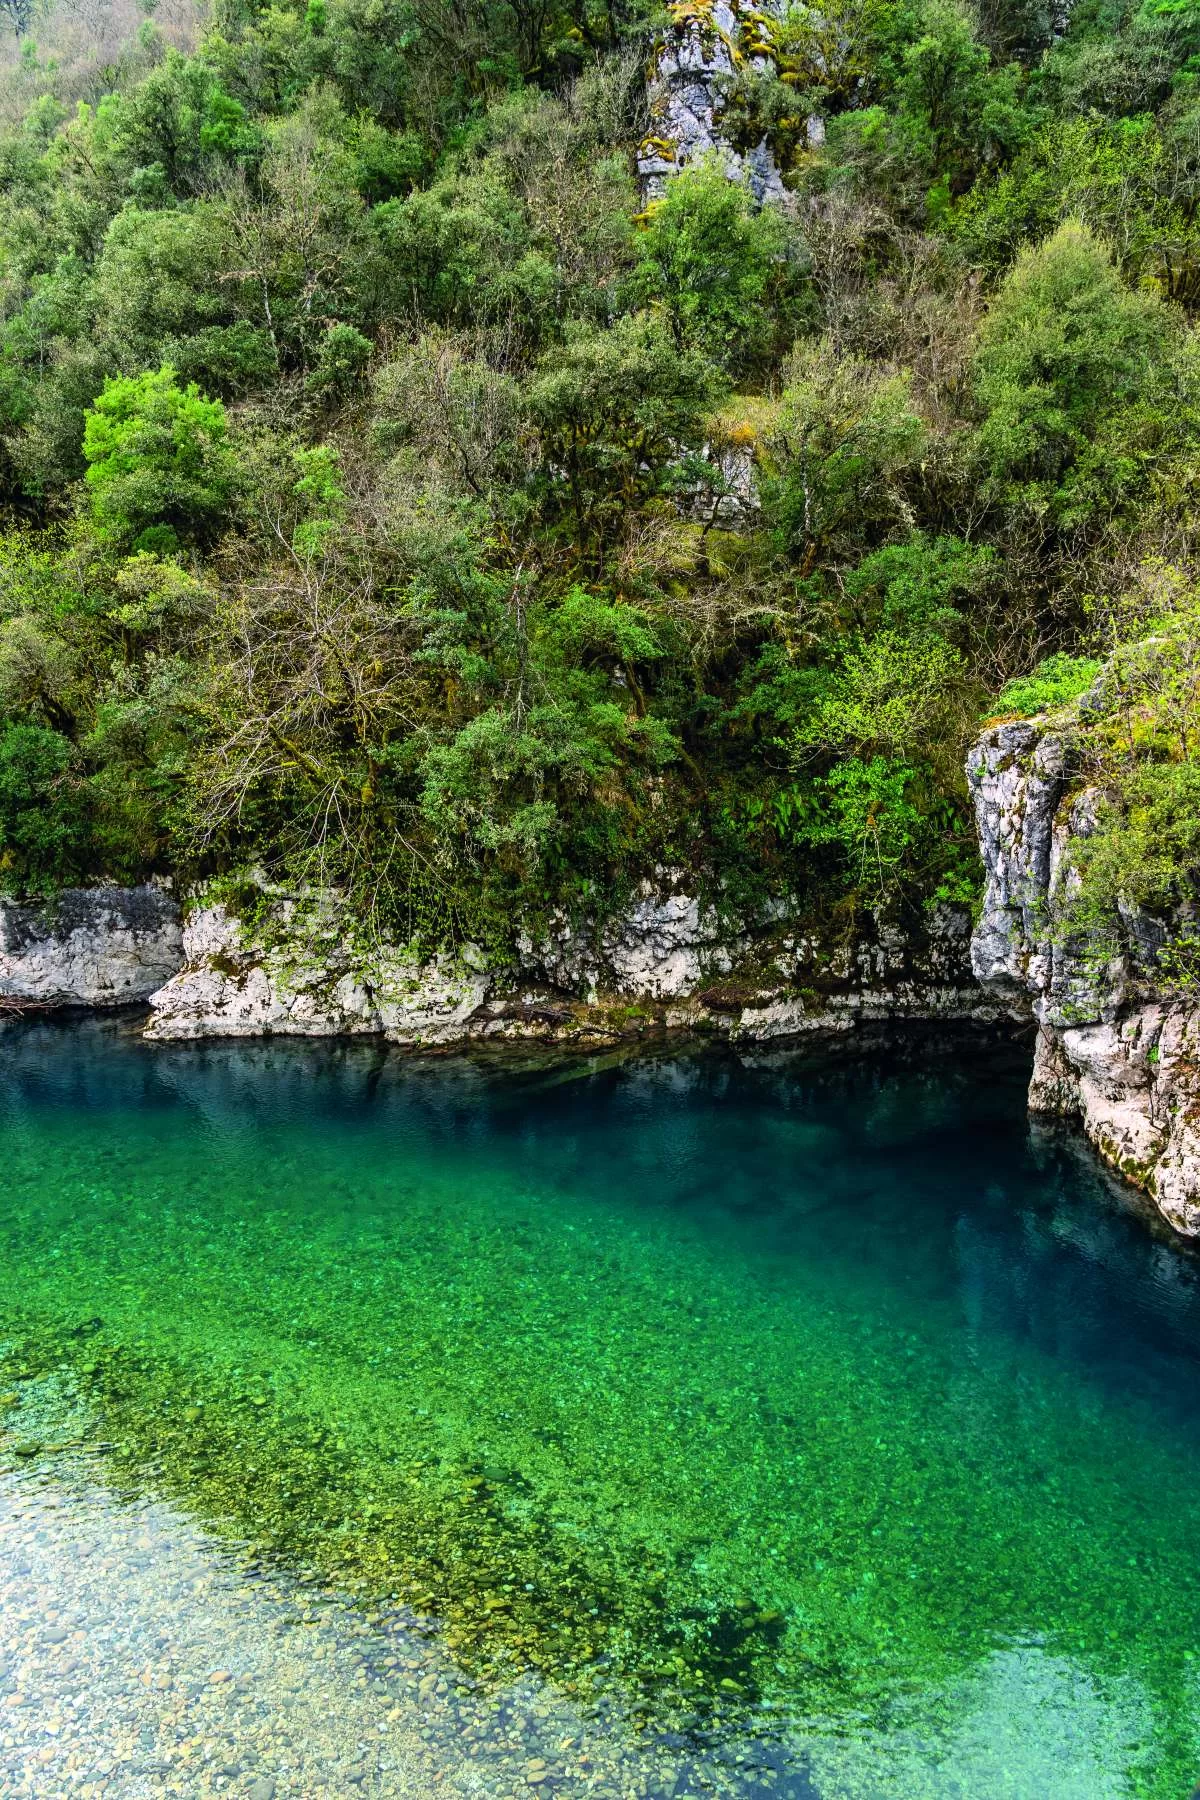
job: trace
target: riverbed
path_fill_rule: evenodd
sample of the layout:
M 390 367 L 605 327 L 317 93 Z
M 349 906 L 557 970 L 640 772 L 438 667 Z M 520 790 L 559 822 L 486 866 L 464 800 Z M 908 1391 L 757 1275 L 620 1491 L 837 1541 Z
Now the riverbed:
M 0 1794 L 535 1794 L 1060 1800 L 1186 1795 L 1200 1774 L 1200 1265 L 1069 1131 L 1031 1127 L 1022 1106 L 1029 1047 L 969 1034 L 744 1054 L 692 1045 L 628 1058 L 408 1057 L 368 1043 L 145 1045 L 127 1019 L 11 1026 L 0 1038 Z

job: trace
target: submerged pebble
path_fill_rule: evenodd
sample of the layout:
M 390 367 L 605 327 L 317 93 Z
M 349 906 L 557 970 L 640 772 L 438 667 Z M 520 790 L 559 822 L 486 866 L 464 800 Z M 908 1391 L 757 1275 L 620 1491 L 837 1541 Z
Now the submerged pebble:
M 14 1467 L 0 1474 L 0 1794 L 7 1800 L 127 1800 L 156 1794 L 186 1800 L 318 1800 L 359 1793 L 381 1800 L 428 1800 L 432 1794 L 504 1800 L 535 1793 L 617 1800 L 662 1800 L 683 1793 L 680 1766 L 641 1745 L 631 1725 L 591 1733 L 569 1701 L 525 1682 L 490 1694 L 457 1679 L 454 1663 L 400 1611 L 369 1617 L 346 1596 L 320 1591 L 320 1614 L 299 1611 L 297 1582 L 283 1570 L 268 1571 L 156 1500 L 122 1504 L 95 1478 L 103 1464 L 78 1456 L 58 1466 L 58 1491 Z M 742 1794 L 742 1783 L 705 1779 L 703 1793 Z M 562 1762 L 535 1748 L 542 1738 L 568 1748 Z

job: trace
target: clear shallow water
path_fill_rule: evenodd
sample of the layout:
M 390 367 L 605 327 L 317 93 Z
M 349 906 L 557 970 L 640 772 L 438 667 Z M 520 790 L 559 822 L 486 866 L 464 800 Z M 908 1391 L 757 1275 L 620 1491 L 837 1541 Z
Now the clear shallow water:
M 974 1797 L 1186 1796 L 1200 1773 L 1200 1264 L 1150 1226 L 1070 1135 L 1030 1135 L 1021 1057 L 968 1039 L 948 1050 L 737 1057 L 694 1053 L 613 1065 L 408 1060 L 361 1046 L 147 1047 L 117 1026 L 10 1029 L 0 1040 L 0 1313 L 10 1460 L 41 1469 L 65 1443 L 103 1444 L 108 1480 L 165 1494 L 282 1560 L 429 1618 L 475 1684 L 540 1673 L 592 1723 L 677 1759 L 671 1782 L 627 1791 Z M 572 1764 L 534 1786 L 605 1792 Z

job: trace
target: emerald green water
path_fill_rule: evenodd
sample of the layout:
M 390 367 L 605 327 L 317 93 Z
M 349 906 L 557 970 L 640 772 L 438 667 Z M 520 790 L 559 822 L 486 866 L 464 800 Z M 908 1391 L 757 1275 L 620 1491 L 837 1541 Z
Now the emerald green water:
M 1033 1134 L 1023 1112 L 1024 1055 L 991 1044 L 751 1057 L 697 1051 L 626 1063 L 422 1061 L 359 1046 L 148 1047 L 121 1025 L 13 1027 L 0 1037 L 0 1331 L 9 1454 L 47 1457 L 56 1431 L 101 1442 L 113 1484 L 157 1489 L 269 1552 L 363 1595 L 389 1595 L 431 1619 L 473 1677 L 498 1682 L 529 1669 L 569 1692 L 602 1727 L 608 1709 L 652 1742 L 692 1746 L 737 1794 L 1089 1799 L 1186 1796 L 1200 1775 L 1200 1263 L 1154 1228 L 1069 1134 Z M 67 1396 L 66 1424 L 28 1426 L 46 1392 Z

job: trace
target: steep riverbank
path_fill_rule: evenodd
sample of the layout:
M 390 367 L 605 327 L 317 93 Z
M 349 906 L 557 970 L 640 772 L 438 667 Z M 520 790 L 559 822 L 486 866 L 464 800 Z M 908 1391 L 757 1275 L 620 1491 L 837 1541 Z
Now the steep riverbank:
M 1194 994 L 1170 984 L 1157 963 L 1168 924 L 1134 908 L 1122 909 L 1123 946 L 1101 962 L 1071 935 L 1066 907 L 1072 890 L 1071 845 L 1094 829 L 1100 794 L 1081 779 L 1071 739 L 1079 726 L 1078 710 L 1054 717 L 1001 723 L 985 732 L 967 760 L 987 880 L 981 915 L 972 940 L 972 967 L 987 991 L 1031 1004 L 1038 1030 L 1029 1097 L 1030 1111 L 1077 1120 L 1105 1160 L 1149 1194 L 1172 1227 L 1189 1236 L 1200 1236 L 1200 1007 Z
M 288 1035 L 375 1035 L 408 1046 L 440 1047 L 476 1039 L 601 1044 L 666 1030 L 696 1030 L 752 1041 L 843 1031 L 887 1019 L 998 1021 L 1020 1014 L 1021 1001 L 984 991 L 970 970 L 970 917 L 963 908 L 941 908 L 915 930 L 870 917 L 851 934 L 822 937 L 784 915 L 732 923 L 701 903 L 680 879 L 665 875 L 643 887 L 623 914 L 607 923 L 555 921 L 541 938 L 523 938 L 509 959 L 490 958 L 473 945 L 432 958 L 363 926 L 336 893 L 259 890 L 255 905 L 236 912 L 219 899 L 199 896 L 180 913 L 158 889 L 86 891 L 65 896 L 61 912 L 9 907 L 7 937 L 0 940 L 0 995 L 14 1004 L 102 1004 L 147 999 L 152 1009 L 147 1034 L 156 1039 Z
M 144 1002 L 178 970 L 183 956 L 183 931 L 179 907 L 167 889 L 154 883 L 128 888 L 111 885 L 64 890 L 53 902 L 27 903 L 0 897 L 0 1008 L 81 1006 L 103 1008 Z
M 404 1046 L 441 1049 L 474 1041 L 532 1041 L 590 1048 L 677 1030 L 749 1042 L 793 1039 L 887 1021 L 1037 1021 L 1037 1041 L 1028 1103 L 1034 1112 L 1078 1120 L 1104 1159 L 1152 1196 L 1164 1218 L 1186 1236 L 1200 1235 L 1200 1006 L 1188 990 L 1170 987 L 1158 963 L 1165 923 L 1133 908 L 1123 913 L 1124 947 L 1100 965 L 1066 928 L 1073 843 L 1093 829 L 1100 796 L 1076 774 L 1077 708 L 1051 717 L 1003 722 L 985 731 L 967 761 L 987 882 L 974 933 L 966 909 L 944 906 L 908 928 L 869 915 L 848 932 L 820 934 L 783 907 L 753 919 L 731 919 L 700 901 L 682 872 L 659 870 L 616 919 L 573 922 L 561 917 L 501 958 L 468 944 L 433 957 L 364 925 L 336 892 L 259 887 L 234 906 L 214 892 L 197 894 L 181 909 L 162 886 L 70 890 L 46 906 L 0 901 L 0 1010 L 148 1003 L 147 1036 L 159 1040 L 278 1036 L 376 1036 Z
M 783 918 L 730 925 L 667 877 L 644 887 L 624 914 L 604 924 L 558 922 L 540 939 L 523 938 L 510 961 L 491 960 L 473 946 L 424 962 L 407 946 L 366 934 L 335 896 L 272 894 L 252 925 L 215 903 L 195 907 L 184 924 L 185 967 L 153 997 L 149 1035 L 160 1039 L 234 1035 L 376 1033 L 396 1043 L 442 1046 L 471 1039 L 523 1039 L 602 1043 L 653 1030 L 700 1029 L 737 1039 L 761 1040 L 848 1029 L 863 1021 L 889 1018 L 997 1020 L 1013 1011 L 1009 996 L 989 996 L 974 982 L 969 963 L 969 919 L 963 910 L 944 908 L 918 936 L 872 919 L 854 938 L 826 942 Z

